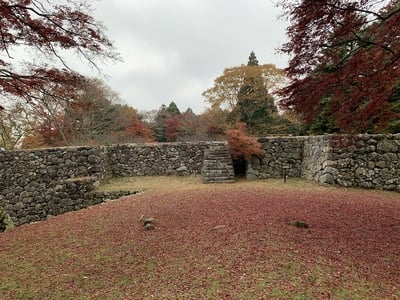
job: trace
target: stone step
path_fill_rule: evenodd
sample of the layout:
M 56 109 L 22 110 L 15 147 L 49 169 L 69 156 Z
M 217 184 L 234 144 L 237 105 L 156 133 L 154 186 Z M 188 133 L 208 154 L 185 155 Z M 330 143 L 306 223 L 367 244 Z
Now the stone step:
M 227 144 L 222 144 L 218 145 L 213 145 L 209 148 L 204 150 L 203 169 L 202 167 L 203 183 L 229 183 L 235 181 L 232 161 Z

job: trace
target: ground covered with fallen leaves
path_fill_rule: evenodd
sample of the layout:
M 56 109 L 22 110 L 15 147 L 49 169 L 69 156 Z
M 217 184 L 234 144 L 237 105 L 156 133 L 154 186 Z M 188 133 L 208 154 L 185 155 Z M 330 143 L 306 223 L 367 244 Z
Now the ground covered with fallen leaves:
M 400 299 L 400 193 L 327 187 L 300 180 L 290 181 L 284 185 L 281 181 L 249 182 L 241 181 L 233 184 L 205 185 L 196 179 L 154 178 L 142 181 L 135 179 L 126 182 L 127 188 L 144 188 L 144 193 L 54 217 L 46 221 L 21 226 L 0 234 L 0 299 Z M 139 220 L 142 215 L 156 219 L 155 230 L 145 230 Z M 305 222 L 309 228 L 293 226 L 295 221 Z

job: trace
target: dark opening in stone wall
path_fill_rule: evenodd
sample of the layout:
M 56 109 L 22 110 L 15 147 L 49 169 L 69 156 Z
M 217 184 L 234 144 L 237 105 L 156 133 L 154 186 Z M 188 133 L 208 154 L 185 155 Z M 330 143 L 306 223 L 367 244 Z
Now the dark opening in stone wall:
M 235 177 L 240 178 L 245 178 L 246 176 L 247 162 L 244 157 L 239 157 L 241 158 L 234 159 L 232 160 L 234 171 Z

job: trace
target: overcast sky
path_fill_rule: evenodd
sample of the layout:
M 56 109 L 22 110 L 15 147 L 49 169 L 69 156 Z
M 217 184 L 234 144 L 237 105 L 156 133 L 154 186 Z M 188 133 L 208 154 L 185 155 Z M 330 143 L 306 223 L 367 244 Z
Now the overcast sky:
M 255 52 L 260 64 L 271 63 L 283 68 L 287 65 L 287 59 L 281 54 L 277 54 L 276 49 L 286 40 L 284 23 L 277 18 L 281 13 L 272 0 L 104 0 L 96 2 L 94 17 L 103 23 L 107 29 L 106 34 L 113 42 L 124 61 L 103 68 L 104 73 L 108 74 L 107 84 L 118 94 L 124 102 L 142 111 L 158 109 L 163 103 L 167 105 L 174 100 L 182 112 L 190 107 L 197 113 L 203 112 L 207 106 L 202 96 L 202 92 L 211 87 L 215 78 L 222 74 L 225 68 L 246 64 L 251 50 Z

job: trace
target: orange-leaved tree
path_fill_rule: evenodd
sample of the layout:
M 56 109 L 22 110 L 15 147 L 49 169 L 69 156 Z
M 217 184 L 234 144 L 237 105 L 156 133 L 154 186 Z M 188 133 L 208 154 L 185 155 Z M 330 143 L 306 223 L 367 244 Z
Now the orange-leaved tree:
M 125 138 L 130 138 L 130 141 L 137 142 L 154 142 L 151 129 L 143 122 L 136 117 L 132 117 L 128 125 L 125 129 L 125 134 L 128 136 Z
M 263 152 L 261 145 L 255 137 L 248 136 L 246 133 L 246 124 L 242 122 L 236 123 L 236 129 L 227 130 L 226 135 L 228 142 L 230 153 L 233 160 L 242 159 L 249 160 L 253 155 L 258 156 L 262 156 Z

